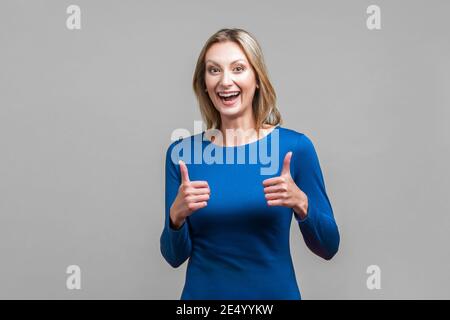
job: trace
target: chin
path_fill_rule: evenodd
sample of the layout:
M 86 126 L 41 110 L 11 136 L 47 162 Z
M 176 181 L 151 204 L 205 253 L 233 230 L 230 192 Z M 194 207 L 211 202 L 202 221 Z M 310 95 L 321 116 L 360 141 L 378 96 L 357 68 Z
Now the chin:
M 223 107 L 220 111 L 221 115 L 230 118 L 237 118 L 241 116 L 244 112 L 244 110 L 239 108 L 236 108 L 232 110 L 230 109 L 223 109 Z

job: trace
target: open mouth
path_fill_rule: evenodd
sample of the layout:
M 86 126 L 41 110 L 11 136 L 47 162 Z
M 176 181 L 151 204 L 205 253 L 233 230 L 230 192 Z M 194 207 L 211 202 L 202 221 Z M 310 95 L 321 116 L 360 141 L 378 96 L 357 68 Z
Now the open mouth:
M 240 95 L 240 92 L 236 91 L 238 92 L 222 93 L 217 93 L 218 96 L 221 101 L 226 105 L 231 105 L 235 103 L 238 99 Z

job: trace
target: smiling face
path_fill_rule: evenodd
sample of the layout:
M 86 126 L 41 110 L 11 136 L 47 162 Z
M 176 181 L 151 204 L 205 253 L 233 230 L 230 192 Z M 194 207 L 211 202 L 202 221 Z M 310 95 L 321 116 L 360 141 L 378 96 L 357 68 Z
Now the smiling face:
M 256 87 L 256 80 L 255 73 L 245 54 L 237 43 L 229 41 L 225 42 L 216 43 L 210 47 L 206 53 L 205 58 L 206 69 L 205 70 L 205 83 L 209 96 L 215 107 L 220 113 L 222 117 L 234 117 L 252 113 L 252 103 Z

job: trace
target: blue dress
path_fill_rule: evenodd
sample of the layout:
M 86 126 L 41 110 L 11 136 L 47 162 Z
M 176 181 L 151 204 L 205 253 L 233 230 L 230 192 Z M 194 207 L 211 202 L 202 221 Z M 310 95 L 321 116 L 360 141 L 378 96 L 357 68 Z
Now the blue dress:
M 306 245 L 312 252 L 326 260 L 331 259 L 338 250 L 340 238 L 330 202 L 327 195 L 318 157 L 312 142 L 306 135 L 279 125 L 260 140 L 245 145 L 225 147 L 213 143 L 205 137 L 205 131 L 173 142 L 167 149 L 165 165 L 165 223 L 160 239 L 161 254 L 171 266 L 176 268 L 188 260 L 184 287 L 180 299 L 301 299 L 292 261 L 289 242 L 292 217 L 296 219 Z M 290 208 L 282 206 L 267 206 L 262 182 L 266 179 L 280 175 L 285 155 L 289 150 L 293 152 L 290 165 L 291 176 L 297 185 L 308 197 L 308 214 L 303 220 Z M 181 181 L 178 159 L 184 160 L 188 169 L 190 181 L 207 180 L 211 193 L 207 206 L 193 212 L 178 231 L 169 222 L 169 211 L 178 191 Z

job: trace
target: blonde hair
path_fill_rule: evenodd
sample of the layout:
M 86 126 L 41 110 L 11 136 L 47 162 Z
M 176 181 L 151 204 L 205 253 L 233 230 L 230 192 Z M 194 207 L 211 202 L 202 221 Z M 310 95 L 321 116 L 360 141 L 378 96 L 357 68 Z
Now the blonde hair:
M 207 50 L 214 44 L 229 41 L 234 42 L 239 45 L 245 54 L 255 73 L 257 83 L 259 87 L 255 92 L 252 103 L 253 115 L 255 119 L 257 135 L 264 124 L 277 125 L 283 123 L 280 113 L 276 106 L 276 93 L 269 79 L 267 70 L 261 48 L 256 39 L 248 32 L 242 29 L 234 28 L 232 29 L 221 29 L 214 34 L 207 40 L 200 53 L 197 62 L 193 77 L 193 89 L 198 101 L 202 117 L 206 124 L 208 129 L 214 128 L 219 130 L 221 126 L 220 114 L 216 109 L 207 92 L 205 92 L 206 87 L 205 82 L 205 58 Z

